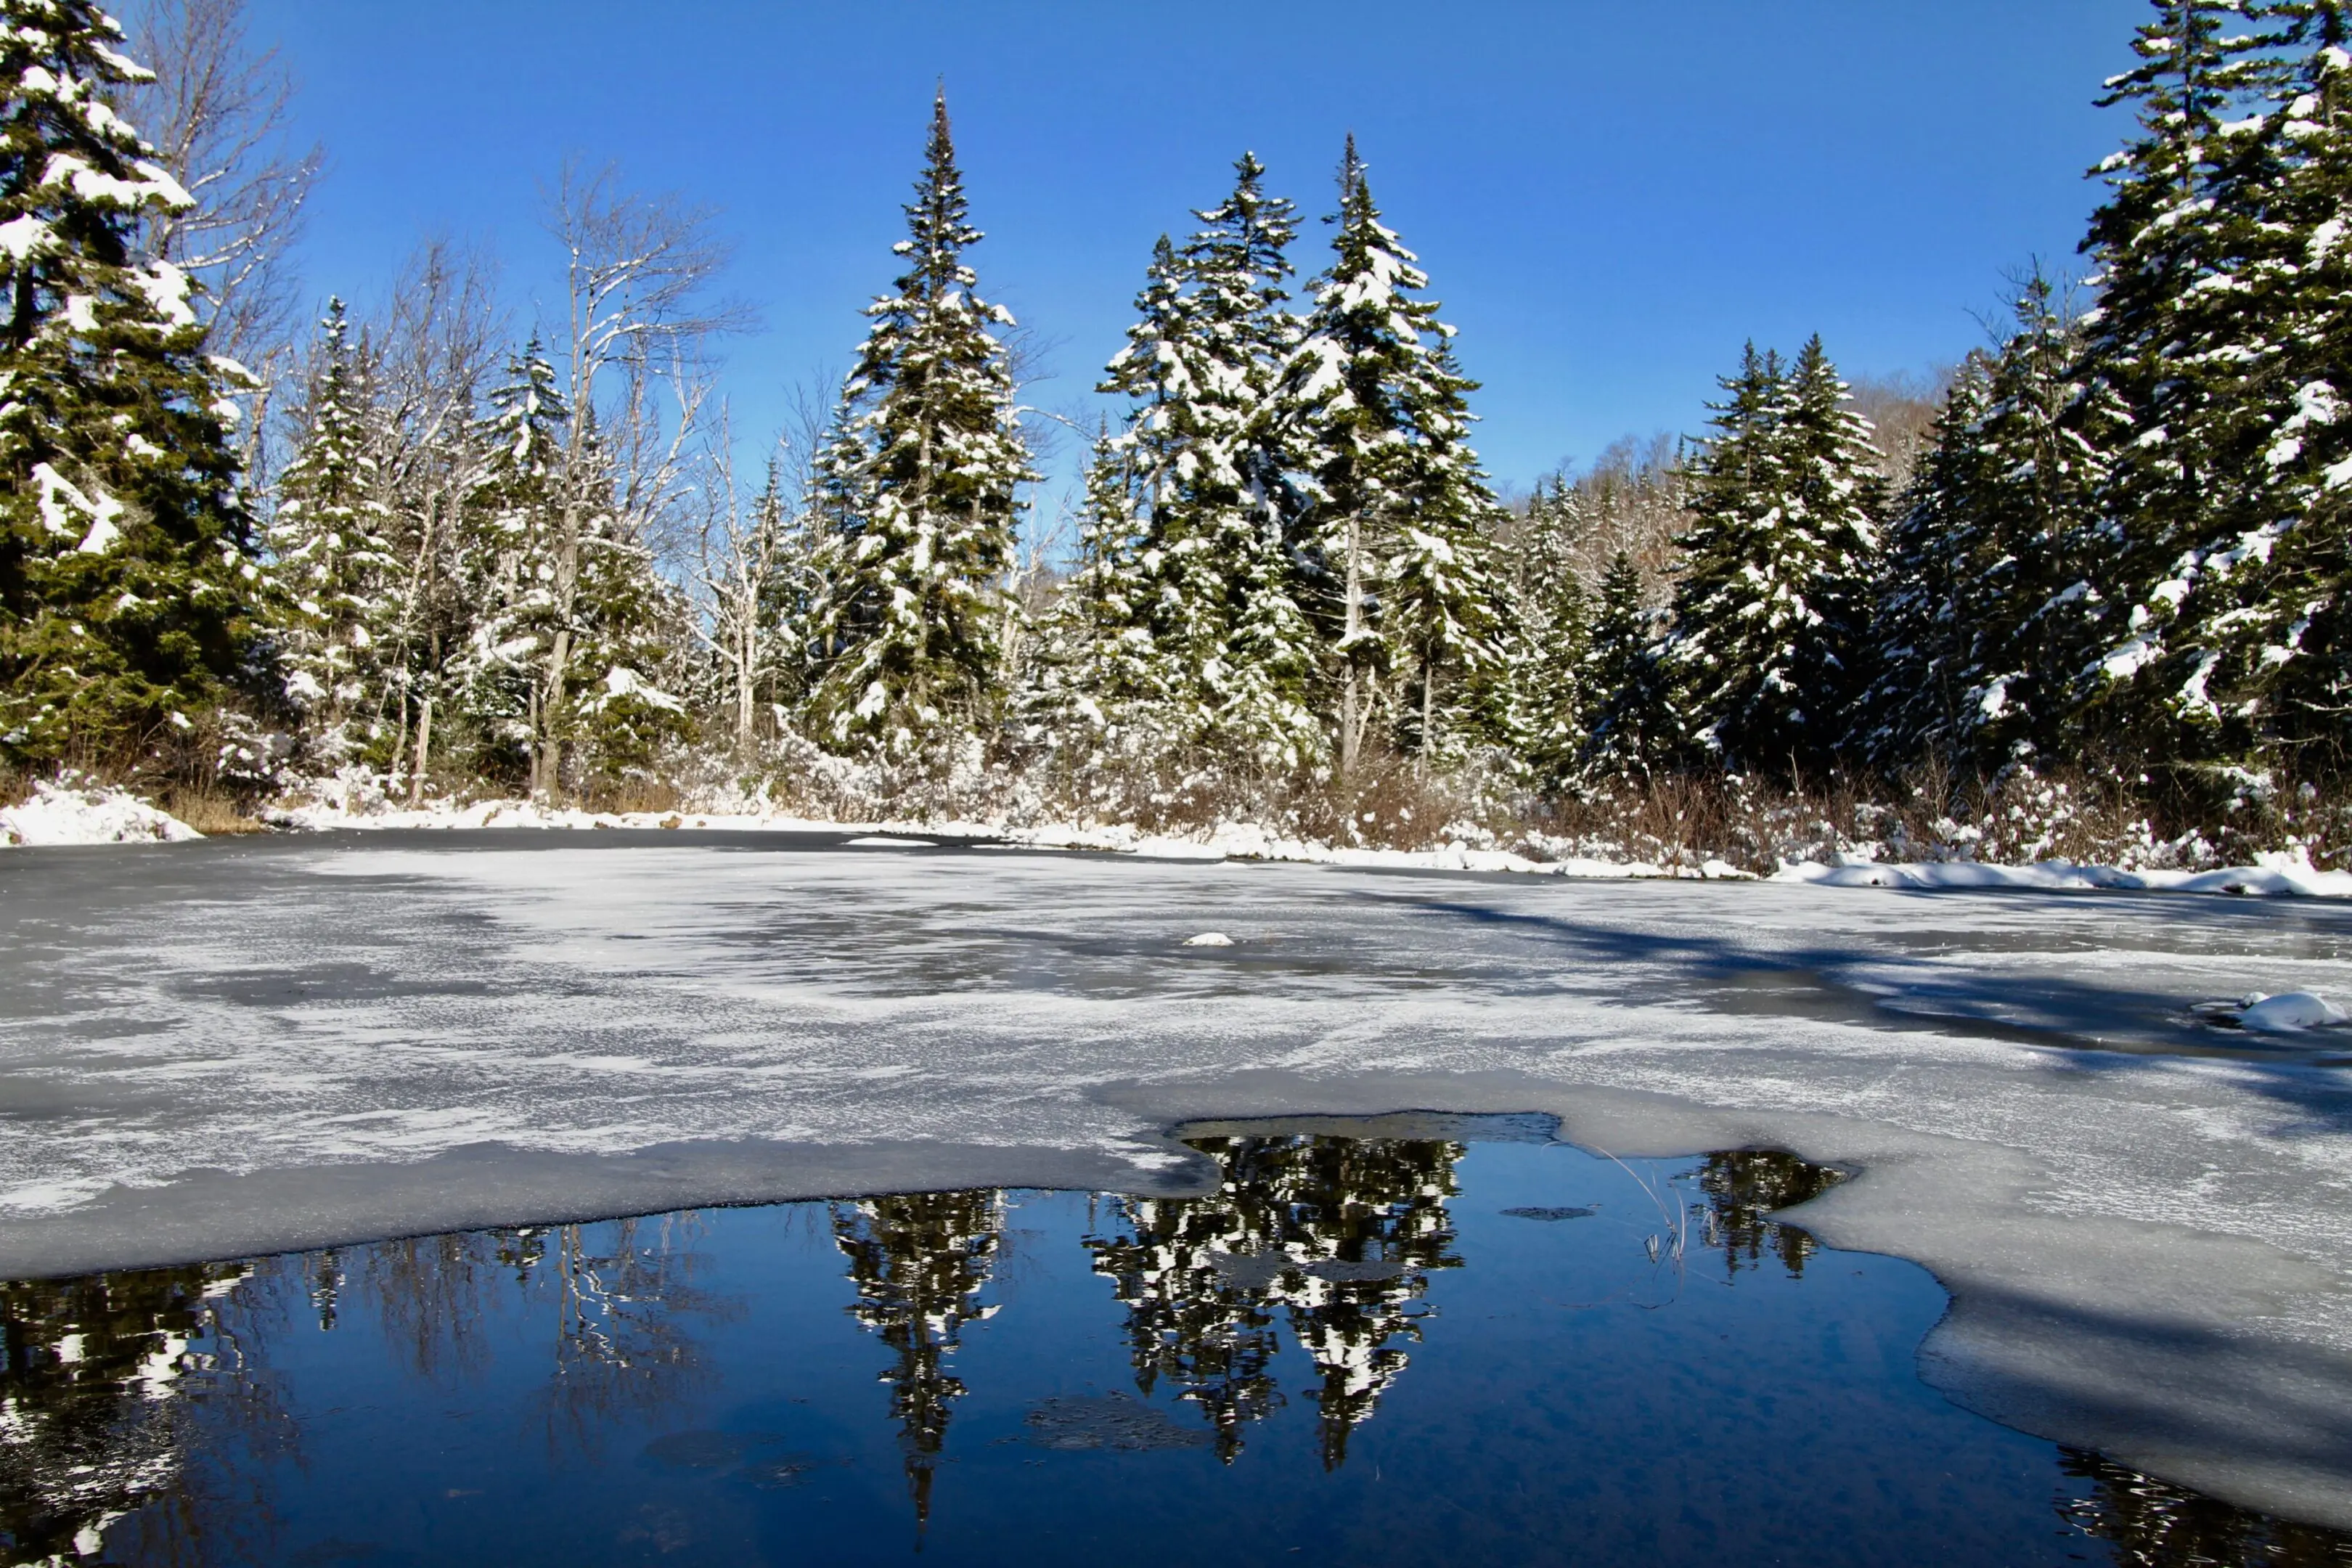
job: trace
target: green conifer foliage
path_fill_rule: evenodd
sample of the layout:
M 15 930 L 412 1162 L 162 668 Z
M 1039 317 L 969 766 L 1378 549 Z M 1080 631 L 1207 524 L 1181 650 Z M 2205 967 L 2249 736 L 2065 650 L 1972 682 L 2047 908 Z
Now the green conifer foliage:
M 238 413 L 226 395 L 243 374 L 207 360 L 186 276 L 134 248 L 142 215 L 191 203 L 109 101 L 149 74 L 120 53 L 121 29 L 89 0 L 0 0 L 0 261 L 11 317 L 0 338 L 0 750 L 26 762 L 121 751 L 192 722 L 250 668 L 258 572 L 256 532 L 238 496 L 228 432 Z
M 811 701 L 817 731 L 834 744 L 908 755 L 952 732 L 971 733 L 992 722 L 1006 684 L 1003 579 L 1012 564 L 1022 485 L 1034 479 L 1018 426 L 1008 353 L 990 328 L 1013 324 L 1008 312 L 981 300 L 962 253 L 982 237 L 966 222 L 967 207 L 943 95 L 936 100 L 925 169 L 908 208 L 911 237 L 896 247 L 909 264 L 892 294 L 867 308 L 874 323 L 844 393 L 845 418 L 823 460 L 832 528 L 820 551 L 821 600 L 816 619 L 820 674 Z
M 2102 166 L 2112 188 L 2084 243 L 2098 263 L 2099 304 L 2084 317 L 2088 428 L 2111 458 L 2102 497 L 2105 531 L 2087 605 L 2104 648 L 2089 671 L 2088 735 L 2105 751 L 2146 763 L 2210 760 L 2244 746 L 2243 713 L 2226 710 L 2214 687 L 2225 652 L 2213 637 L 2247 607 L 2245 563 L 2268 556 L 2280 530 L 2263 410 L 2285 402 L 2275 321 L 2265 319 L 2276 230 L 2266 221 L 2289 150 L 2272 118 L 2251 112 L 2278 83 L 2280 34 L 2264 30 L 2248 0 L 2160 0 L 2134 44 L 2140 64 L 2113 81 L 2104 103 L 2137 106 L 2141 135 Z
M 1314 304 L 1284 388 L 1312 500 L 1299 545 L 1308 562 L 1338 696 L 1336 721 L 1342 767 L 1351 766 L 1374 722 L 1384 717 L 1406 747 L 1443 746 L 1440 721 L 1456 715 L 1465 680 L 1491 658 L 1499 590 L 1487 565 L 1486 534 L 1497 509 L 1467 441 L 1466 381 L 1444 346 L 1450 336 L 1412 255 L 1382 223 L 1350 136 L 1340 172 L 1331 266 L 1317 281 Z
M 1585 775 L 1598 779 L 1641 778 L 1671 755 L 1682 737 L 1670 708 L 1671 691 L 1660 656 L 1661 628 L 1645 601 L 1642 575 L 1629 553 L 1617 551 L 1600 585 L 1585 677 L 1591 711 L 1582 762 Z
M 395 632 L 400 607 L 398 568 L 385 536 L 386 508 L 375 493 L 376 465 L 367 447 L 368 395 L 364 372 L 349 342 L 345 307 L 334 298 L 322 322 L 300 445 L 278 482 L 278 503 L 268 534 L 275 602 L 273 624 L 288 697 L 304 712 L 311 741 L 324 760 L 340 760 L 371 740 L 369 721 L 384 710 L 388 697 L 386 658 L 397 653 L 385 640 Z

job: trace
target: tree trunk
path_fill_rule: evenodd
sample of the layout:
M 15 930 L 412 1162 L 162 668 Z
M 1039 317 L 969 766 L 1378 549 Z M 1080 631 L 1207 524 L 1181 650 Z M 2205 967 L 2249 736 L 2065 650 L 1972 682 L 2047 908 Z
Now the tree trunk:
M 1350 515 L 1347 530 L 1346 557 L 1345 621 L 1342 639 L 1345 661 L 1341 709 L 1341 773 L 1344 778 L 1355 772 L 1363 724 L 1360 674 L 1358 640 L 1363 629 L 1360 555 L 1360 519 Z
M 429 752 L 434 708 L 433 698 L 428 694 L 421 699 L 420 711 L 415 754 L 409 795 L 409 803 L 412 808 L 421 805 L 429 763 Z

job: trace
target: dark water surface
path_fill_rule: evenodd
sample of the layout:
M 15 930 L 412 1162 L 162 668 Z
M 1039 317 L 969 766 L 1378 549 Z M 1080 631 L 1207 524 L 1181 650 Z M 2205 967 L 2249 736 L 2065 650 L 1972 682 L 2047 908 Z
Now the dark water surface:
M 1199 1126 L 1188 1140 L 1223 1167 L 1220 1193 L 1182 1200 L 978 1190 L 458 1234 L 239 1262 L 0 1285 L 0 1549 L 7 1563 L 370 1564 L 1053 1563 L 2352 1563 L 2347 1538 L 2252 1514 L 2004 1428 L 1954 1407 L 1916 1377 L 1915 1354 L 1946 1298 L 1915 1265 L 1827 1249 L 1764 1214 L 1819 1193 L 1836 1174 L 1767 1151 L 1622 1163 L 1549 1141 L 1548 1122 L 1509 1118 L 1382 1120 L 1377 1137 L 1303 1123 Z

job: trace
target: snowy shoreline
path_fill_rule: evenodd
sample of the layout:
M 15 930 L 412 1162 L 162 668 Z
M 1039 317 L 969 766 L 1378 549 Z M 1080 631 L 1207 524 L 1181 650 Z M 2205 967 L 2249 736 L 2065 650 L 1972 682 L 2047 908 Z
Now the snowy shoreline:
M 2263 897 L 2352 898 L 2352 872 L 2316 868 L 2301 853 L 2264 852 L 2251 865 L 2199 869 L 2140 868 L 2048 860 L 2020 866 L 1968 860 L 1884 861 L 1858 855 L 1787 863 L 1764 879 L 1715 858 L 1691 868 L 1638 859 L 1568 856 L 1542 858 L 1461 840 L 1423 850 L 1340 847 L 1273 833 L 1256 825 L 1223 823 L 1198 838 L 1149 834 L 1129 826 L 1064 824 L 1024 826 L 958 819 L 838 821 L 770 811 L 593 812 L 509 799 L 413 808 L 376 805 L 357 809 L 330 801 L 269 807 L 260 818 L 270 828 L 290 832 L 506 829 L 762 831 L 860 834 L 911 846 L 918 839 L 991 842 L 1021 848 L 1101 852 L 1162 860 L 1262 860 L 1372 868 L 1507 873 L 1579 879 L 1763 880 L 1911 890 L 2152 891 Z M 0 809 L 0 849 L 187 841 L 205 836 L 147 802 L 121 790 L 42 784 L 24 805 Z

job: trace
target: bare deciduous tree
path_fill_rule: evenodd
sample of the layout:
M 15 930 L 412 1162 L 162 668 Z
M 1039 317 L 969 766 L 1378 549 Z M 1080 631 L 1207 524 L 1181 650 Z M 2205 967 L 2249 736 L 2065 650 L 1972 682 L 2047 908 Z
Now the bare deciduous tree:
M 707 300 L 707 289 L 728 259 L 728 247 L 713 234 L 714 215 L 673 195 L 644 195 L 627 190 L 614 164 L 589 171 L 567 162 L 549 196 L 548 226 L 565 257 L 564 368 L 570 418 L 565 465 L 568 481 L 555 541 L 555 628 L 542 670 L 541 711 L 551 716 L 563 711 L 570 681 L 583 533 L 598 515 L 609 515 L 619 532 L 660 552 L 675 549 L 685 533 L 680 512 L 692 494 L 695 439 L 711 384 L 709 350 L 713 339 L 749 323 L 742 306 Z M 560 776 L 559 742 L 551 721 L 533 753 L 533 791 L 543 792 Z
M 149 209 L 146 242 L 154 253 L 185 269 L 201 283 L 211 350 L 250 367 L 260 384 L 256 416 L 247 422 L 248 471 L 262 472 L 270 390 L 298 353 L 297 285 L 289 253 L 299 235 L 305 204 L 323 163 L 320 148 L 297 149 L 290 126 L 293 79 L 275 48 L 254 49 L 247 34 L 246 0 L 138 0 L 128 15 L 135 48 L 154 79 L 131 89 L 124 111 L 156 150 L 158 160 L 194 199 L 194 205 L 176 211 Z

